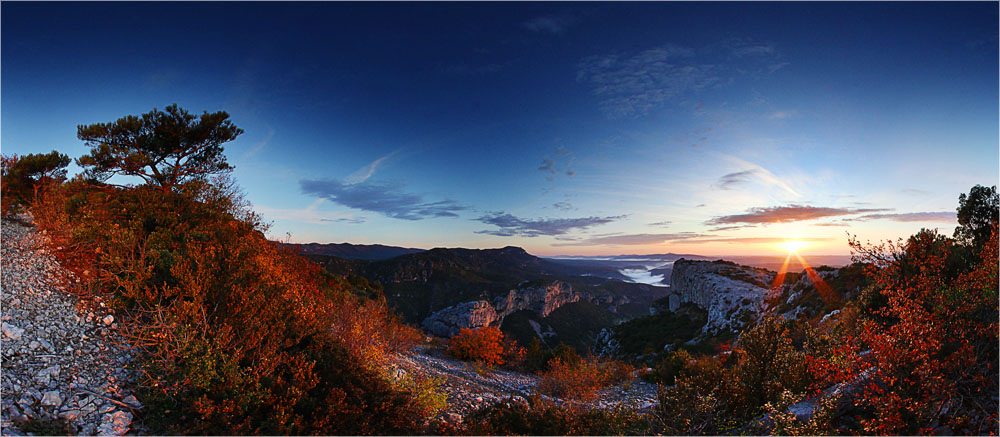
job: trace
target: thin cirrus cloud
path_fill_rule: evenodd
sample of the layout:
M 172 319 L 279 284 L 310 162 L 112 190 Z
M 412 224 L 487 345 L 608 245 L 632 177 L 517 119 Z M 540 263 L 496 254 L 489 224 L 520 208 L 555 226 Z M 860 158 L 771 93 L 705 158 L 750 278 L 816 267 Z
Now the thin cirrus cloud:
M 844 220 L 851 221 L 887 220 L 899 222 L 937 222 L 952 223 L 957 221 L 957 216 L 955 211 L 943 211 L 941 212 L 922 212 L 902 213 L 880 214 L 869 214 L 854 218 Z
M 681 240 L 690 241 L 697 238 L 705 237 L 705 235 L 688 232 L 683 232 L 679 233 L 655 233 L 629 234 L 602 236 L 588 238 L 570 243 L 557 243 L 552 246 L 610 246 L 633 245 L 640 245 L 663 244 L 668 242 Z
M 742 244 L 762 244 L 781 243 L 786 241 L 789 239 L 777 237 L 732 237 L 730 238 L 718 238 L 696 239 L 685 242 L 694 244 L 707 243 L 719 243 Z M 835 240 L 831 238 L 821 237 L 812 237 L 808 238 L 796 238 L 797 241 L 810 242 L 825 242 Z
M 724 190 L 731 190 L 752 182 L 758 182 L 766 185 L 778 187 L 794 197 L 801 197 L 801 194 L 788 183 L 763 166 L 729 155 L 723 155 L 723 158 L 743 168 L 743 170 L 726 174 L 720 177 L 714 187 Z
M 569 27 L 576 23 L 577 19 L 573 16 L 564 14 L 562 15 L 546 15 L 534 17 L 522 23 L 523 27 L 528 30 L 537 33 L 545 33 L 555 35 L 564 34 Z
M 593 95 L 598 98 L 602 111 L 611 118 L 624 118 L 644 115 L 672 100 L 680 99 L 704 89 L 728 83 L 738 76 L 772 70 L 766 66 L 762 69 L 752 68 L 757 63 L 772 65 L 780 56 L 774 46 L 747 40 L 731 40 L 701 48 L 693 48 L 670 44 L 654 47 L 635 53 L 622 53 L 590 56 L 583 59 L 578 66 L 577 81 L 589 86 Z
M 469 208 L 449 199 L 431 202 L 425 201 L 422 196 L 404 191 L 403 185 L 398 183 L 379 183 L 368 181 L 357 183 L 348 183 L 333 179 L 317 180 L 304 179 L 299 181 L 302 193 L 331 201 L 347 207 L 377 213 L 392 218 L 407 220 L 418 220 L 442 217 L 457 217 L 460 212 Z
M 749 224 L 753 225 L 805 221 L 829 217 L 847 216 L 868 213 L 879 213 L 891 210 L 868 208 L 861 209 L 820 207 L 793 204 L 787 206 L 751 208 L 747 213 L 716 217 L 704 222 L 708 225 L 718 226 L 736 224 Z
M 595 216 L 576 218 L 552 218 L 530 219 L 520 218 L 508 213 L 500 212 L 495 212 L 475 219 L 483 223 L 495 226 L 499 229 L 476 231 L 476 233 L 498 236 L 521 236 L 526 237 L 549 236 L 560 236 L 575 230 L 583 230 L 593 227 L 618 221 L 627 217 L 626 215 L 601 217 Z

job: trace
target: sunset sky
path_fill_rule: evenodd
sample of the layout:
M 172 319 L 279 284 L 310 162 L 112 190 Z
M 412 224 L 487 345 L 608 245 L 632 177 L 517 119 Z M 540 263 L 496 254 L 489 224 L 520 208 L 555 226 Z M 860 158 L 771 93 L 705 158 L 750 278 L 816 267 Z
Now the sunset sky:
M 952 234 L 958 195 L 976 184 L 995 185 L 998 179 L 998 3 L 804 3 L 461 4 L 227 3 L 3 3 L 2 7 L 2 95 L 0 144 L 6 155 L 58 150 L 77 158 L 87 150 L 76 137 L 77 124 L 103 122 L 175 103 L 193 112 L 225 110 L 246 133 L 225 147 L 237 179 L 258 212 L 273 223 L 271 236 L 296 241 L 375 243 L 413 247 L 522 247 L 538 256 L 676 252 L 712 255 L 772 254 L 780 250 L 778 243 L 792 237 L 807 242 L 803 254 L 848 254 L 847 232 L 868 240 L 895 239 L 928 227 Z

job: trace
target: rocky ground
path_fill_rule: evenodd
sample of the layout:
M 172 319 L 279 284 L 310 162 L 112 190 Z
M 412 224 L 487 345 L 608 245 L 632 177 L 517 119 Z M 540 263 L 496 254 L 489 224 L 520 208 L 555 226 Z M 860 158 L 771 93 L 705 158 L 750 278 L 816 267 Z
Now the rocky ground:
M 117 321 L 100 300 L 81 302 L 60 284 L 72 284 L 75 280 L 45 248 L 46 239 L 32 227 L 16 221 L 4 219 L 0 228 L 0 318 L 3 322 L 0 349 L 2 357 L 2 398 L 0 402 L 0 417 L 3 435 L 46 434 L 82 434 L 119 435 L 136 432 L 132 425 L 133 414 L 143 406 L 129 391 L 130 373 L 125 369 L 131 357 L 116 334 Z
M 404 372 L 414 372 L 421 375 L 444 378 L 442 389 L 448 394 L 448 408 L 440 415 L 448 421 L 455 423 L 460 422 L 469 412 L 509 399 L 525 398 L 534 394 L 539 376 L 501 369 L 477 369 L 474 365 L 445 356 L 439 348 L 419 347 L 412 354 L 399 356 L 397 366 Z M 629 383 L 608 388 L 602 391 L 597 399 L 590 405 L 599 408 L 612 408 L 622 404 L 642 411 L 657 405 L 657 386 L 637 378 Z M 557 398 L 555 402 L 563 402 Z

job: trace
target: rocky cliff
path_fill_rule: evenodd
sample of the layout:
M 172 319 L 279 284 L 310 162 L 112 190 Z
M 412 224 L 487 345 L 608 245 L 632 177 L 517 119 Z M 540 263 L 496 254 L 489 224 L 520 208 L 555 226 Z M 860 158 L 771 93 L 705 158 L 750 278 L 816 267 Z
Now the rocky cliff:
M 480 300 L 461 303 L 435 312 L 423 321 L 422 326 L 426 331 L 438 336 L 447 337 L 454 336 L 463 328 L 469 328 L 473 329 L 488 326 L 500 319 L 493 306 L 488 301 Z
M 769 293 L 769 285 L 774 278 L 774 273 L 764 269 L 748 267 L 725 261 L 691 261 L 682 259 L 674 262 L 669 297 L 669 308 L 674 312 L 684 303 L 692 303 L 708 311 L 708 319 L 702 333 L 713 335 L 727 330 L 737 332 L 748 323 L 756 320 L 763 310 L 764 303 Z
M 476 328 L 490 325 L 517 311 L 529 310 L 544 318 L 563 305 L 581 300 L 581 295 L 573 290 L 572 286 L 562 281 L 555 281 L 546 286 L 526 287 L 509 291 L 506 295 L 495 298 L 493 302 L 482 300 L 464 302 L 436 311 L 423 321 L 422 326 L 427 332 L 440 336 L 453 336 L 462 328 Z

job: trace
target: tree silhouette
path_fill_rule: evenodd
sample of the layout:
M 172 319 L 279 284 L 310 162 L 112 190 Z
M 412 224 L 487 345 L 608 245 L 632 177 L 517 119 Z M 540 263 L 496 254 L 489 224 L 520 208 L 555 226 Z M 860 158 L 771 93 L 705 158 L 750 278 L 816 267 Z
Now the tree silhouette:
M 232 166 L 225 159 L 222 145 L 237 138 L 243 131 L 231 122 L 227 113 L 223 111 L 195 116 L 175 104 L 166 107 L 164 112 L 157 109 L 139 116 L 131 115 L 123 117 L 113 122 L 78 126 L 78 138 L 91 148 L 91 152 L 77 160 L 78 164 L 85 168 L 85 177 L 104 181 L 115 175 L 135 176 L 143 179 L 147 184 L 158 185 L 165 191 L 191 180 L 231 170 Z
M 954 236 L 957 240 L 970 246 L 976 254 L 982 250 L 983 246 L 990 237 L 992 227 L 1000 220 L 1000 198 L 997 193 L 996 186 L 988 187 L 977 185 L 970 190 L 968 195 L 962 193 L 959 197 L 959 207 L 957 208 L 958 220 L 960 226 L 956 228 Z

